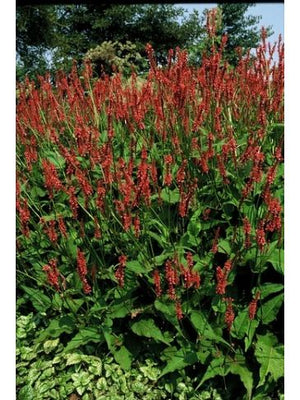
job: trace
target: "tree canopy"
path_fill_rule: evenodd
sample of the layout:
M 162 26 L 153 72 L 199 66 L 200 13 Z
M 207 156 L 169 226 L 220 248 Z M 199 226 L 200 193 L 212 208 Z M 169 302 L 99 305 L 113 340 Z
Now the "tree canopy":
M 134 44 L 136 51 L 145 56 L 145 45 L 149 42 L 154 48 L 158 62 L 162 64 L 166 62 L 168 49 L 178 47 L 192 50 L 196 47 L 202 51 L 205 45 L 205 18 L 195 11 L 186 18 L 184 8 L 169 4 L 74 4 L 70 5 L 53 5 L 21 6 L 17 7 L 16 17 L 17 35 L 17 78 L 22 79 L 27 73 L 31 78 L 38 74 L 43 74 L 49 69 L 54 71 L 60 68 L 68 71 L 74 59 L 80 63 L 89 50 L 93 49 L 105 42 L 119 42 L 122 46 L 128 42 Z M 219 36 L 225 33 L 229 35 L 226 51 L 228 61 L 236 63 L 236 55 L 234 50 L 238 45 L 247 49 L 256 46 L 259 39 L 259 32 L 257 27 L 260 17 L 245 16 L 246 11 L 254 4 L 230 4 L 224 3 L 217 6 L 222 12 L 222 23 L 218 32 Z
M 217 6 L 221 12 L 221 25 L 218 34 L 221 36 L 227 33 L 228 37 L 228 40 L 226 44 L 226 57 L 231 64 L 236 64 L 238 57 L 235 50 L 238 47 L 242 47 L 242 54 L 249 49 L 257 47 L 260 39 L 260 31 L 258 27 L 258 24 L 262 17 L 260 16 L 245 15 L 249 8 L 254 6 L 254 3 L 222 3 Z M 267 26 L 267 32 L 269 36 L 271 33 L 271 28 Z

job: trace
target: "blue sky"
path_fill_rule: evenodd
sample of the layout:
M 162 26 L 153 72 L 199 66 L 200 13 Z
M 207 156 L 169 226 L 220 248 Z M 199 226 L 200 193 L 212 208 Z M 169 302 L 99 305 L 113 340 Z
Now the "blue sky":
M 262 17 L 259 26 L 267 26 L 272 25 L 273 35 L 269 37 L 269 41 L 272 42 L 277 41 L 279 34 L 281 33 L 283 39 L 284 37 L 284 5 L 281 3 L 261 3 L 249 8 L 247 14 Z M 188 14 L 194 9 L 198 10 L 201 15 L 205 8 L 212 8 L 217 6 L 217 3 L 189 3 L 185 4 L 175 4 L 188 10 Z

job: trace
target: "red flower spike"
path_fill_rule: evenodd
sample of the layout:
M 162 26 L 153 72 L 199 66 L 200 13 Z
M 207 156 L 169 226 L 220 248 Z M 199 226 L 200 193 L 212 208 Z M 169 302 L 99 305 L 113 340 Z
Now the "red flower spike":
M 47 280 L 50 285 L 54 287 L 56 291 L 60 291 L 59 283 L 59 279 L 58 279 L 60 274 L 56 266 L 57 262 L 55 259 L 51 259 L 49 262 L 49 264 L 44 266 L 43 269 L 44 273 L 45 271 L 47 275 Z
M 83 252 L 79 249 L 77 249 L 77 271 L 80 279 L 82 283 L 84 293 L 88 295 L 91 291 L 92 290 L 90 286 L 87 281 L 86 277 L 87 273 L 87 267 L 85 257 Z
M 48 160 L 44 159 L 42 162 L 44 177 L 45 182 L 45 186 L 49 193 L 49 197 L 52 198 L 53 196 L 53 190 L 57 191 L 63 189 L 63 186 L 60 180 L 59 180 L 55 166 L 50 162 Z
M 232 327 L 232 325 L 234 321 L 235 315 L 232 304 L 233 300 L 232 298 L 226 298 L 225 301 L 227 302 L 227 306 L 225 314 L 225 316 L 224 320 L 227 326 L 228 331 L 230 331 Z
M 260 291 L 256 292 L 255 298 L 251 300 L 251 301 L 248 308 L 249 318 L 251 320 L 253 320 L 255 317 L 257 309 L 257 303 L 260 297 Z
M 264 221 L 262 220 L 260 221 L 259 222 L 258 227 L 256 230 L 256 241 L 258 245 L 259 250 L 262 252 L 266 244 L 267 244 L 265 236 L 264 223 Z
M 217 253 L 218 249 L 218 242 L 220 230 L 220 227 L 218 227 L 215 232 L 215 236 L 213 242 L 212 248 L 211 251 L 213 254 Z
M 65 238 L 69 237 L 68 236 L 66 226 L 64 220 L 62 216 L 61 215 L 58 219 L 58 224 L 61 235 Z
M 251 225 L 247 217 L 244 217 L 243 222 L 243 229 L 245 236 L 245 248 L 247 249 L 251 247 L 251 242 L 250 238 L 251 232 Z
M 227 284 L 227 274 L 226 270 L 224 271 L 219 265 L 216 270 L 216 277 L 217 283 L 216 290 L 216 294 L 224 295 L 225 293 L 226 288 Z
M 183 314 L 181 304 L 179 300 L 177 300 L 175 304 L 176 314 L 178 320 L 184 319 L 183 318 Z
M 162 292 L 161 285 L 161 281 L 159 271 L 156 269 L 153 274 L 154 283 L 156 296 L 159 297 L 161 296 Z

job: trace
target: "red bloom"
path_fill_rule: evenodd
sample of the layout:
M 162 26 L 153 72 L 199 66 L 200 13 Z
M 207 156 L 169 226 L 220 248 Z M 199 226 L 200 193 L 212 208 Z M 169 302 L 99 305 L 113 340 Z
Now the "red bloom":
M 87 273 L 87 269 L 85 257 L 83 252 L 79 249 L 77 249 L 77 271 L 81 281 L 83 285 L 83 290 L 85 294 L 89 294 L 91 291 L 92 290 L 90 286 L 87 281 L 86 277 Z
M 233 299 L 231 298 L 226 298 L 227 306 L 225 314 L 225 319 L 224 319 L 227 326 L 228 331 L 230 331 L 235 317 L 234 311 L 232 305 Z
M 225 294 L 225 290 L 228 283 L 227 280 L 227 271 L 218 266 L 216 270 L 216 281 L 217 279 L 216 293 L 221 295 Z
M 181 320 L 183 318 L 183 314 L 181 304 L 179 300 L 177 300 L 175 304 L 176 308 L 176 315 L 178 320 Z
M 220 227 L 218 227 L 215 232 L 215 236 L 214 238 L 212 247 L 211 252 L 215 254 L 216 252 L 217 254 L 218 248 L 218 242 L 220 230 Z
M 57 262 L 55 259 L 51 259 L 49 262 L 49 264 L 44 266 L 43 269 L 43 271 L 45 271 L 47 275 L 47 280 L 50 285 L 54 287 L 56 291 L 59 291 L 60 289 L 59 285 L 59 281 L 58 279 L 60 274 L 56 266 Z
M 62 216 L 61 215 L 58 219 L 58 221 L 59 229 L 62 235 L 63 235 L 66 239 L 68 235 L 67 234 L 66 226 L 64 222 L 64 220 Z
M 155 268 L 153 275 L 154 280 L 155 292 L 158 298 L 159 297 L 160 297 L 162 293 L 161 285 L 161 281 L 159 271 L 156 269 Z
M 203 212 L 203 220 L 206 221 L 209 219 L 209 216 L 211 212 L 211 209 L 210 208 L 206 208 Z
M 124 284 L 125 270 L 127 258 L 125 255 L 121 255 L 120 257 L 119 255 L 119 265 L 115 273 L 115 276 L 118 281 L 120 287 L 124 287 Z
M 138 216 L 136 216 L 134 220 L 134 226 L 135 236 L 138 237 L 139 237 L 140 233 L 140 220 Z
M 262 252 L 267 242 L 266 242 L 264 226 L 264 222 L 265 221 L 261 220 L 258 225 L 258 227 L 256 230 L 256 241 L 258 245 L 259 250 Z
M 255 298 L 251 300 L 250 304 L 248 309 L 249 315 L 250 320 L 253 320 L 256 314 L 257 308 L 257 304 L 258 300 L 260 297 L 260 291 L 256 292 Z
M 77 198 L 75 194 L 75 193 L 76 190 L 74 186 L 70 186 L 70 187 L 67 192 L 69 196 L 70 207 L 72 211 L 74 220 L 75 219 L 77 219 L 78 215 L 78 210 L 79 206 Z
M 95 224 L 95 228 L 94 235 L 95 239 L 97 239 L 101 238 L 101 232 L 99 224 L 97 217 L 95 217 L 94 220 Z
M 247 217 L 246 216 L 243 220 L 243 228 L 245 236 L 245 246 L 246 248 L 250 248 L 251 246 L 250 236 L 251 232 L 251 225 Z
M 42 162 L 43 170 L 44 174 L 45 186 L 49 193 L 49 197 L 52 198 L 53 196 L 53 189 L 55 190 L 59 190 L 63 189 L 63 185 L 58 177 L 57 172 L 55 167 L 52 163 L 45 159 Z
M 56 222 L 55 220 L 51 220 L 50 222 L 49 220 L 49 225 L 45 227 L 45 231 L 48 236 L 50 241 L 56 244 L 58 237 L 56 230 Z

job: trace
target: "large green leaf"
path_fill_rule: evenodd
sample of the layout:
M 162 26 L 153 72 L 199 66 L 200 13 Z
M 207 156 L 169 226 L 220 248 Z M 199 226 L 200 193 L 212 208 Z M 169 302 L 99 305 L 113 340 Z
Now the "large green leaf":
M 284 273 L 284 250 L 275 248 L 277 249 L 273 250 L 269 257 L 268 256 L 267 261 L 271 263 L 276 272 L 277 272 L 283 275 Z
M 207 319 L 204 314 L 199 311 L 192 311 L 191 314 L 190 318 L 193 325 L 196 329 L 198 332 L 201 342 L 201 338 L 207 338 L 213 340 L 213 341 L 225 344 L 227 346 L 231 347 L 229 343 L 225 341 L 222 337 L 216 334 L 213 328 L 209 324 Z
M 250 321 L 249 326 L 249 328 L 246 335 L 244 340 L 245 344 L 245 351 L 247 351 L 251 345 L 253 340 L 254 334 L 256 330 L 257 326 L 258 328 L 259 323 L 258 321 L 254 319 L 255 320 Z
M 30 288 L 25 286 L 21 286 L 24 291 L 28 294 L 33 306 L 36 310 L 40 312 L 44 312 L 50 307 L 52 303 L 50 298 L 44 294 L 39 290 Z
M 120 350 L 114 352 L 114 357 L 115 359 L 120 365 L 124 370 L 128 370 L 131 368 L 132 356 L 132 355 L 125 346 L 121 346 Z
M 36 341 L 37 342 L 42 342 L 51 337 L 55 338 L 59 337 L 62 333 L 72 333 L 75 328 L 75 322 L 73 317 L 68 315 L 62 317 L 61 318 L 52 320 L 46 329 L 44 329 L 38 337 Z
M 284 294 L 280 294 L 264 303 L 258 308 L 257 315 L 262 321 L 262 323 L 267 324 L 271 322 L 276 319 L 278 312 L 280 309 L 283 302 Z
M 194 237 L 198 236 L 198 235 L 201 230 L 201 226 L 200 217 L 199 217 L 202 212 L 202 208 L 200 208 L 196 210 L 190 219 L 189 223 L 187 227 L 187 232 L 193 237 L 194 235 Z
M 176 316 L 174 303 L 170 303 L 168 304 L 165 302 L 156 299 L 154 303 L 155 308 L 163 314 L 166 319 L 174 325 L 177 326 L 179 326 L 178 320 Z
M 161 192 L 161 197 L 164 202 L 171 204 L 175 204 L 179 202 L 180 198 L 180 196 L 179 189 L 175 188 L 177 189 L 172 190 L 168 188 L 164 188 Z
M 251 396 L 253 387 L 253 375 L 252 373 L 246 365 L 244 356 L 240 354 L 236 354 L 234 358 L 231 363 L 230 361 L 228 364 L 228 368 L 230 373 L 239 375 L 241 380 L 245 387 L 247 391 L 247 398 L 251 400 Z
M 166 374 L 172 372 L 176 370 L 179 370 L 189 365 L 191 365 L 197 362 L 198 360 L 197 354 L 193 351 L 186 351 L 185 349 L 181 349 L 179 350 L 171 353 L 169 358 L 167 358 L 167 364 L 159 377 L 160 378 Z
M 213 359 L 207 369 L 200 382 L 198 386 L 199 387 L 206 381 L 218 375 L 223 376 L 223 377 L 227 375 L 229 371 L 228 366 L 227 368 L 225 362 L 225 358 L 222 354 L 221 356 Z
M 136 260 L 132 261 L 128 261 L 126 264 L 126 269 L 127 269 L 132 272 L 139 275 L 144 273 L 147 272 L 146 266 L 141 264 L 141 263 Z
M 284 372 L 284 364 L 283 345 L 278 345 L 276 336 L 271 333 L 264 335 L 257 335 L 257 342 L 255 348 L 255 355 L 258 361 L 261 365 L 260 370 L 260 380 L 258 386 L 263 385 L 265 381 L 268 374 L 276 381 L 283 376 Z
M 250 325 L 251 321 L 249 318 L 248 308 L 243 310 L 238 314 L 233 323 L 233 328 L 231 332 L 232 336 L 241 339 L 246 335 L 249 330 Z
M 87 327 L 89 328 L 84 328 L 79 331 L 71 341 L 70 340 L 64 350 L 66 352 L 68 352 L 74 349 L 86 344 L 90 342 L 99 343 L 103 341 L 103 337 L 102 335 L 97 328 L 93 327 Z
M 131 325 L 131 328 L 134 333 L 140 336 L 143 336 L 157 340 L 167 344 L 169 344 L 170 343 L 166 340 L 161 331 L 155 324 L 153 319 L 143 319 Z
M 259 287 L 260 295 L 260 299 L 262 300 L 271 294 L 281 291 L 285 287 L 281 284 L 277 283 L 265 283 Z M 257 290 L 256 288 L 255 291 Z

